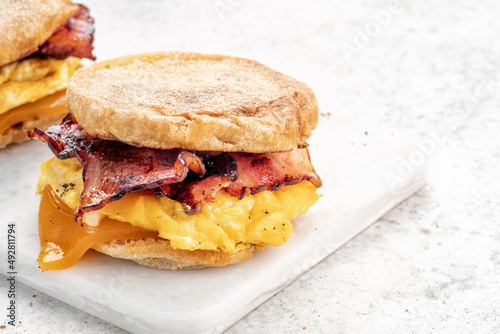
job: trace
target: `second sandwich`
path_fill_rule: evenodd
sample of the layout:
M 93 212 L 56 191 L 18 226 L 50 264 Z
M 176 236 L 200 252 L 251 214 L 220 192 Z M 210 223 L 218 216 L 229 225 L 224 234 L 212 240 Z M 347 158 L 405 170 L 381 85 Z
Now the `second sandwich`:
M 80 65 L 81 58 L 95 59 L 92 54 L 93 29 L 93 21 L 86 6 L 73 4 L 70 0 L 6 0 L 0 2 L 0 149 L 12 143 L 22 142 L 28 139 L 22 129 L 30 129 L 34 126 L 44 129 L 63 118 L 67 111 L 65 107 L 65 90 L 71 77 Z

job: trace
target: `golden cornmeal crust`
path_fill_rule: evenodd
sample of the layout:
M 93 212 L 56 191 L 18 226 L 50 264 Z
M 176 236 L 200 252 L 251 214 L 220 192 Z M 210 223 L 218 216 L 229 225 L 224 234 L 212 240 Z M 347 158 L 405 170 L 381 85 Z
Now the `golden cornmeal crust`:
M 53 33 L 67 22 L 78 10 L 78 6 L 74 4 L 69 0 L 6 0 L 1 2 L 0 17 L 0 30 L 1 34 L 0 43 L 0 66 L 2 66 L 25 57 L 36 51 Z
M 181 148 L 195 150 L 261 152 L 285 151 L 304 146 L 318 120 L 318 108 L 316 99 L 311 89 L 305 84 L 252 60 L 226 56 L 176 52 L 161 52 L 131 55 L 97 63 L 77 71 L 70 81 L 67 92 L 68 109 L 90 134 L 106 139 L 123 141 L 132 145 L 163 149 Z
M 12 127 L 0 135 L 0 149 L 10 144 L 17 143 L 21 143 L 30 139 L 24 132 L 23 129 L 31 130 L 34 127 L 45 130 L 50 126 L 61 121 L 64 118 L 65 114 L 61 115 L 58 115 L 31 121 L 27 121 L 18 126 Z
M 225 253 L 221 251 L 197 250 L 192 251 L 186 250 L 177 250 L 172 248 L 168 240 L 149 238 L 137 241 L 125 240 L 102 243 L 91 247 L 95 250 L 113 257 L 131 260 L 140 264 L 156 268 L 173 270 L 182 269 L 191 269 L 207 267 L 219 267 L 244 261 L 251 258 L 255 249 L 254 246 L 229 253 Z

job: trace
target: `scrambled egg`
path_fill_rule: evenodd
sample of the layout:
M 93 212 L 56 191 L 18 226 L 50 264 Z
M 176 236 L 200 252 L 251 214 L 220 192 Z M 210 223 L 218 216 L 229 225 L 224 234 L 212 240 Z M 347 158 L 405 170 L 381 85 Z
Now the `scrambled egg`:
M 55 59 L 46 59 L 30 58 L 19 61 L 0 67 L 0 115 L 11 109 L 29 102 L 33 102 L 61 90 L 65 89 L 71 77 L 80 65 L 80 58 L 73 57 L 69 57 L 63 60 Z
M 224 192 L 219 193 L 213 202 L 204 204 L 199 213 L 192 215 L 185 214 L 182 204 L 165 197 L 159 199 L 149 193 L 143 192 L 130 193 L 97 211 L 99 216 L 105 216 L 159 232 L 159 236 L 170 240 L 172 248 L 192 250 L 198 249 L 211 250 L 219 249 L 226 252 L 248 247 L 253 244 L 263 247 L 267 245 L 279 246 L 288 241 L 294 229 L 290 220 L 298 215 L 305 213 L 312 204 L 320 197 L 316 192 L 316 187 L 306 180 L 299 184 L 284 187 L 277 191 L 264 191 L 254 195 L 247 195 L 241 201 Z M 82 174 L 82 167 L 75 158 L 64 160 L 60 160 L 54 157 L 42 163 L 38 186 L 38 193 L 46 186 L 50 186 L 71 209 L 76 207 L 83 187 Z M 97 215 L 92 212 L 93 219 Z M 93 220 L 92 224 L 99 223 Z M 84 220 L 89 213 L 84 216 Z

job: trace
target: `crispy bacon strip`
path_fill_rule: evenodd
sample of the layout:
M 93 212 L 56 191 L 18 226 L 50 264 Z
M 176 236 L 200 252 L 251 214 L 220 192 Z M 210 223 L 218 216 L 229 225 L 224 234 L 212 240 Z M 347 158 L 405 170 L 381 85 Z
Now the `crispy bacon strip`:
M 178 184 L 174 184 L 164 187 L 160 187 L 160 193 L 180 202 L 186 206 L 186 212 L 190 214 L 198 212 L 202 205 L 207 202 L 212 202 L 216 194 L 221 190 L 229 186 L 238 180 L 238 175 L 236 162 L 229 153 L 224 153 L 217 155 L 204 158 L 203 162 L 206 168 L 207 172 L 204 178 L 196 180 L 186 180 Z
M 30 131 L 26 131 L 27 135 L 31 138 L 37 139 L 47 144 L 56 157 L 63 160 L 73 157 L 75 157 L 84 165 L 87 159 L 86 154 L 87 149 L 94 143 L 98 142 L 99 139 L 88 134 L 76 121 L 73 115 L 68 114 L 60 124 L 55 124 L 48 128 L 45 132 L 37 128 Z
M 251 154 L 241 153 L 231 153 L 238 167 L 238 181 L 232 184 L 225 189 L 231 195 L 241 199 L 248 194 L 255 194 L 264 190 L 278 190 L 284 185 L 291 185 L 300 183 L 303 180 L 308 180 L 317 187 L 321 187 L 321 180 L 315 171 L 310 161 L 310 157 L 307 148 L 304 148 L 280 153 Z
M 197 213 L 204 203 L 213 201 L 216 194 L 223 190 L 241 199 L 248 194 L 255 194 L 264 190 L 278 190 L 284 185 L 291 185 L 299 183 L 303 180 L 308 180 L 317 187 L 321 187 L 321 181 L 311 164 L 309 154 L 306 148 L 280 153 L 252 154 L 244 153 L 222 153 L 214 155 L 201 152 L 193 153 L 179 149 L 167 150 L 134 147 L 120 142 L 103 140 L 93 137 L 77 124 L 73 116 L 68 115 L 61 124 L 52 125 L 46 132 L 37 129 L 27 132 L 29 136 L 47 143 L 55 155 L 61 159 L 77 157 L 84 167 L 83 172 L 84 189 L 81 195 L 79 206 L 74 210 L 78 221 L 87 212 L 97 210 L 114 200 L 118 200 L 127 193 L 151 188 L 158 194 L 177 200 L 186 206 L 186 213 Z
M 70 56 L 75 56 L 81 58 L 86 58 L 94 60 L 96 58 L 92 55 L 93 45 L 94 21 L 89 14 L 89 10 L 84 5 L 79 5 L 79 11 L 62 27 L 55 32 L 33 55 L 38 56 L 48 56 L 60 59 L 64 59 Z
M 97 210 L 109 203 L 123 197 L 126 193 L 156 188 L 169 184 L 178 183 L 184 180 L 190 170 L 201 175 L 205 174 L 205 168 L 201 159 L 192 153 L 178 149 L 168 150 L 159 150 L 135 147 L 117 142 L 103 141 L 92 146 L 87 154 L 87 161 L 83 171 L 84 189 L 81 196 L 79 206 L 75 211 L 78 219 L 86 212 Z
M 81 195 L 79 205 L 75 210 L 75 214 L 78 220 L 87 212 L 100 209 L 106 204 L 119 199 L 129 192 L 156 188 L 169 184 L 182 182 L 190 170 L 202 176 L 207 172 L 202 160 L 191 152 L 178 149 L 174 150 L 158 150 L 147 148 L 139 148 L 119 142 L 101 140 L 90 135 L 78 124 L 72 116 L 68 115 L 61 124 L 52 125 L 45 133 L 37 128 L 27 132 L 29 137 L 38 139 L 48 144 L 54 154 L 60 159 L 75 157 L 81 162 L 84 167 L 83 171 L 84 189 Z

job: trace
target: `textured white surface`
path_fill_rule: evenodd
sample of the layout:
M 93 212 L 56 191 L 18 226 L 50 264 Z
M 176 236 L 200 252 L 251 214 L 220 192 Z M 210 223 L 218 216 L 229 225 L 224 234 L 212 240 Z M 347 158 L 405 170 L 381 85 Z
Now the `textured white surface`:
M 341 43 L 353 44 L 358 30 L 371 23 L 378 12 L 389 8 L 387 1 L 312 2 L 227 0 L 223 1 L 182 1 L 171 2 L 141 1 L 141 8 L 131 8 L 121 1 L 87 1 L 97 21 L 96 55 L 100 50 L 112 50 L 115 55 L 146 50 L 187 50 L 224 53 L 253 58 L 306 82 L 315 90 L 324 113 L 400 130 L 413 130 L 416 142 L 429 139 L 435 129 L 444 133 L 443 145 L 427 186 L 346 245 L 320 263 L 229 329 L 227 333 L 348 333 L 371 332 L 442 333 L 499 332 L 500 231 L 498 225 L 500 215 L 498 169 L 500 162 L 499 132 L 500 128 L 499 70 L 500 46 L 498 40 L 500 4 L 493 0 L 479 2 L 446 0 L 402 1 L 402 10 L 346 62 L 340 47 Z M 20 323 L 16 329 L 18 333 L 124 333 L 124 331 L 21 285 L 18 289 L 19 317 Z M 122 29 L 135 29 L 134 36 L 140 36 L 144 44 L 122 43 Z M 5 281 L 0 282 L 0 305 L 6 304 Z

